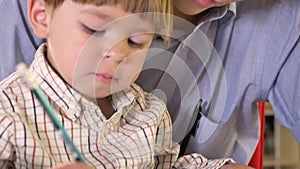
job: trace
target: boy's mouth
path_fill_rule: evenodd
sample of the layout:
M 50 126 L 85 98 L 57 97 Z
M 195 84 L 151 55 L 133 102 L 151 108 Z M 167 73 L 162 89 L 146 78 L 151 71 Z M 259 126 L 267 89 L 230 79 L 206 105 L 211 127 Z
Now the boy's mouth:
M 95 73 L 96 79 L 101 81 L 105 83 L 110 83 L 114 80 L 118 80 L 111 75 L 107 73 Z

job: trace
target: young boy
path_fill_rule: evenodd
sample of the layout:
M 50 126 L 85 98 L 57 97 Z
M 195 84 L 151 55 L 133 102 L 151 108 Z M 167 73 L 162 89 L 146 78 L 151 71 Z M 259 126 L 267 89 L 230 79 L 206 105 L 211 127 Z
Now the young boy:
M 142 92 L 140 88 L 132 83 L 141 69 L 146 52 L 149 47 L 156 29 L 153 25 L 160 19 L 154 13 L 168 13 L 171 7 L 170 0 L 153 0 L 123 0 L 119 1 L 91 0 L 28 0 L 28 16 L 30 24 L 37 36 L 47 39 L 47 43 L 40 46 L 30 67 L 29 71 L 56 111 L 56 115 L 68 133 L 88 164 L 96 168 L 170 168 L 177 158 L 178 146 L 172 144 L 170 119 L 165 106 L 161 101 L 151 95 Z M 55 127 L 38 100 L 24 81 L 21 72 L 15 72 L 1 83 L 0 106 L 0 168 L 51 168 L 70 161 L 75 161 L 72 152 Z M 141 12 L 154 12 L 152 20 L 145 15 L 132 15 Z M 166 24 L 170 21 L 165 16 Z
M 164 104 L 154 96 L 143 92 L 137 85 L 133 84 L 142 66 L 148 48 L 157 29 L 154 25 L 164 25 L 166 33 L 169 29 L 171 21 L 168 17 L 157 13 L 170 13 L 170 0 L 122 0 L 118 1 L 102 0 L 28 0 L 28 16 L 30 24 L 37 36 L 47 39 L 47 43 L 40 46 L 30 67 L 29 71 L 56 111 L 56 115 L 85 159 L 87 165 L 75 162 L 67 163 L 75 160 L 69 147 L 53 124 L 39 101 L 24 81 L 23 72 L 15 72 L 1 83 L 0 104 L 0 168 L 52 168 L 58 166 L 58 168 L 89 168 L 88 164 L 96 168 L 170 168 L 174 165 L 178 168 L 203 167 L 208 168 L 212 167 L 219 168 L 231 159 L 208 161 L 198 153 L 177 159 L 179 148 L 177 144 L 172 144 L 171 120 Z M 154 12 L 154 16 L 150 15 L 132 15 L 141 12 Z

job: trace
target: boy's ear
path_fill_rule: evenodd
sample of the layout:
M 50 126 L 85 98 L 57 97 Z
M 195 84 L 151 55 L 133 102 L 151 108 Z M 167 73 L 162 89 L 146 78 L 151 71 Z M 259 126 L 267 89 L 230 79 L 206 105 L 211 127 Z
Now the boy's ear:
M 28 0 L 28 19 L 31 26 L 34 32 L 38 37 L 43 38 L 47 38 L 48 34 L 48 28 L 47 17 L 50 17 L 46 15 L 49 15 L 47 11 L 47 6 L 44 0 Z

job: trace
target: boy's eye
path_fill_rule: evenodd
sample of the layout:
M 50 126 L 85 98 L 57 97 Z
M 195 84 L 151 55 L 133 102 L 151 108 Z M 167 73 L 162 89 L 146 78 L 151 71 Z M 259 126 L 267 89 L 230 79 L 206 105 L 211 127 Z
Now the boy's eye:
M 140 43 L 136 41 L 134 41 L 134 40 L 129 38 L 128 41 L 129 45 L 133 46 L 131 47 L 142 48 L 144 44 L 145 43 Z
M 135 34 L 129 37 L 128 40 L 129 45 L 133 46 L 131 47 L 139 48 L 143 48 L 145 44 L 147 44 L 151 42 L 153 37 L 153 35 L 152 34 L 144 33 L 138 33 L 140 34 Z
M 89 27 L 85 25 L 83 25 L 83 28 L 86 33 L 93 35 L 93 34 L 98 35 L 102 34 L 106 31 L 104 30 L 96 30 Z

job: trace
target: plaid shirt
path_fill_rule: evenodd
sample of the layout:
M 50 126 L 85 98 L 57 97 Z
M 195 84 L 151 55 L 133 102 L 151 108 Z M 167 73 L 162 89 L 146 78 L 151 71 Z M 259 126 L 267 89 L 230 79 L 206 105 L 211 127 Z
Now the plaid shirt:
M 82 96 L 62 80 L 47 63 L 44 54 L 46 46 L 42 45 L 37 52 L 34 60 L 29 70 L 42 90 L 48 98 L 54 109 L 56 110 L 58 118 L 87 162 L 97 168 L 172 168 L 176 161 L 180 145 L 172 143 L 171 121 L 168 113 L 165 104 L 151 94 L 144 93 L 138 86 L 134 84 L 125 90 L 112 95 L 112 103 L 116 111 L 111 118 L 106 119 L 97 105 Z M 20 72 L 15 72 L 0 84 L 1 89 L 0 98 L 0 168 L 50 168 L 74 159 L 72 152 L 62 137 L 60 132 L 56 129 L 38 100 L 33 93 L 26 85 L 23 81 Z M 211 163 L 200 155 L 190 155 L 180 158 L 176 163 L 177 168 L 197 168 L 210 165 L 221 166 L 228 160 L 216 160 Z

